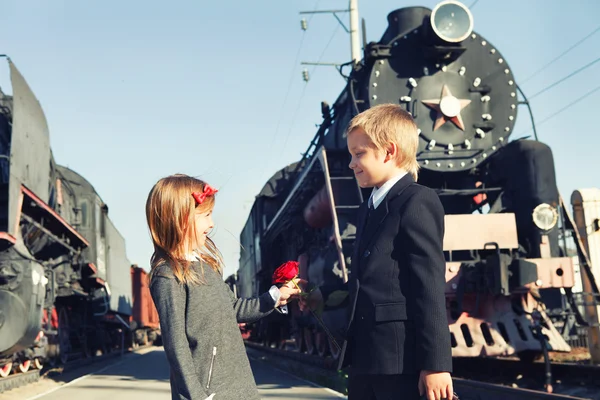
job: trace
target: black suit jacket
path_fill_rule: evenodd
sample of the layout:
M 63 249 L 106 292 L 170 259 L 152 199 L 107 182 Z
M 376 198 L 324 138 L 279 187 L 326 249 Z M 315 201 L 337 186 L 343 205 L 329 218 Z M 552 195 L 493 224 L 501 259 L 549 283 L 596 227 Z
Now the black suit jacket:
M 437 194 L 429 188 L 416 184 L 411 175 L 406 175 L 395 184 L 377 208 L 369 213 L 366 201 L 358 210 L 357 236 L 352 259 L 349 286 L 349 320 L 346 338 L 343 344 L 339 362 L 340 368 L 350 364 L 354 373 L 375 374 L 393 374 L 416 373 L 421 370 L 452 371 L 452 360 L 450 338 L 445 305 L 445 260 L 443 252 L 444 220 L 444 210 Z M 328 295 L 326 288 L 324 298 Z

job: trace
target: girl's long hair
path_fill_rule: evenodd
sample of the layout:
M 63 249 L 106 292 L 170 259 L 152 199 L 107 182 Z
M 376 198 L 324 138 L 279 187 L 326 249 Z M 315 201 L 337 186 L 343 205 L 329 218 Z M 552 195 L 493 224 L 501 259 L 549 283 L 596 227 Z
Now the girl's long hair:
M 215 200 L 214 195 L 207 196 L 202 203 L 197 205 L 191 193 L 196 192 L 202 193 L 207 182 L 182 174 L 177 174 L 160 179 L 154 186 L 150 192 L 146 204 L 146 217 L 154 247 L 154 253 L 151 259 L 151 270 L 149 278 L 151 278 L 157 266 L 164 262 L 168 262 L 177 280 L 182 283 L 200 284 L 204 282 L 203 277 L 190 267 L 191 263 L 185 256 L 194 252 L 198 252 L 203 261 L 216 271 L 221 274 L 223 262 L 222 257 L 214 242 L 207 237 L 203 249 L 195 249 L 197 241 L 195 225 L 195 211 L 207 212 L 214 207 Z

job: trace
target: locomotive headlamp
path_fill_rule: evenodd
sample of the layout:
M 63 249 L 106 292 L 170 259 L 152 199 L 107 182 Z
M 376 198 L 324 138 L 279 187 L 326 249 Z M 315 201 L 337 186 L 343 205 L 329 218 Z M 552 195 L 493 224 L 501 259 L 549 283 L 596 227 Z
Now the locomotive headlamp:
M 535 208 L 532 213 L 533 221 L 538 228 L 542 230 L 549 230 L 553 228 L 557 223 L 558 219 L 558 214 L 557 209 L 546 203 L 542 203 Z
M 467 38 L 471 33 L 473 29 L 473 18 L 471 13 L 467 7 L 458 1 L 448 0 L 440 3 L 434 8 L 431 14 L 430 20 L 433 30 L 438 37 L 447 42 L 454 43 L 460 42 Z

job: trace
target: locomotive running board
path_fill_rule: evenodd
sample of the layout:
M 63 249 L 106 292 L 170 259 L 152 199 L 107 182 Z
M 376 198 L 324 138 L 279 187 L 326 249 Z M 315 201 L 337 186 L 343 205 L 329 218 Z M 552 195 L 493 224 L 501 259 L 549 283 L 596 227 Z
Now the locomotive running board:
M 70 251 L 76 253 L 78 253 L 89 245 L 88 241 L 54 210 L 31 191 L 23 185 L 21 187 L 21 205 L 19 215 L 16 221 L 20 221 L 23 218 L 51 237 L 58 243 Z

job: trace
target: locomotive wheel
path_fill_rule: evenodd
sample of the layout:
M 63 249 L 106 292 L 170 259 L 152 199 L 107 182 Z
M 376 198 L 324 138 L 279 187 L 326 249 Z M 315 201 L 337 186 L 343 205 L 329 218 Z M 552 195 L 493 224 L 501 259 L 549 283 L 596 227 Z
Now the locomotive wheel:
M 0 368 L 0 377 L 3 378 L 7 377 L 10 373 L 12 369 L 12 362 L 6 364 Z
M 313 354 L 315 351 L 315 339 L 313 331 L 311 328 L 304 328 L 303 336 L 304 338 L 304 343 L 306 351 L 305 350 L 306 354 Z
M 88 343 L 87 340 L 83 342 L 85 343 L 84 344 L 83 351 L 85 359 L 86 358 L 90 358 L 93 356 L 92 349 L 90 348 Z
M 324 332 L 320 331 L 320 332 L 315 333 L 315 340 L 317 353 L 320 357 L 324 357 L 327 355 L 328 351 L 328 344 L 327 340 L 328 340 L 327 336 Z
M 17 366 L 20 372 L 24 373 L 28 371 L 31 365 L 31 360 L 27 360 Z
M 147 346 L 149 342 L 148 340 L 148 336 L 146 331 L 143 331 L 142 333 L 142 337 L 141 344 L 145 346 L 146 344 Z
M 303 333 L 304 333 L 302 329 L 296 329 L 295 333 L 292 335 L 293 343 L 293 347 L 291 350 L 295 352 L 301 352 L 303 347 Z
M 92 350 L 90 347 L 90 342 L 87 335 L 84 334 L 79 336 L 79 342 L 81 346 L 81 350 L 84 358 L 88 358 L 92 357 Z
M 59 352 L 60 360 L 63 364 L 67 363 L 71 349 L 70 341 L 69 322 L 67 311 L 66 307 L 61 307 L 59 314 L 58 332 L 59 348 Z
M 43 367 L 43 363 L 42 359 L 38 357 L 34 359 L 34 367 L 37 369 L 41 370 Z
M 328 342 L 330 352 L 333 358 L 337 360 L 339 357 L 341 352 L 342 351 L 337 349 L 337 348 L 329 338 L 327 338 L 327 344 Z
M 58 363 L 59 356 L 55 355 L 49 355 L 46 361 L 50 367 L 56 367 Z M 50 349 L 50 347 L 51 346 L 58 347 L 56 344 L 55 344 L 49 346 Z
M 96 356 L 100 356 L 105 355 L 109 353 L 109 348 L 105 342 L 102 342 L 99 348 L 96 349 Z

